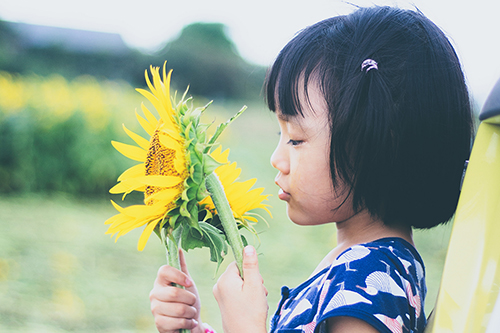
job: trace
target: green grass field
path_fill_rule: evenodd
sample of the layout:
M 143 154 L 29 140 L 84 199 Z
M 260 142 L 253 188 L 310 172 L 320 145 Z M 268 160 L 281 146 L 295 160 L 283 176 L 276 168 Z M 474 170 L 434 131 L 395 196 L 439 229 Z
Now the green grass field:
M 136 247 L 141 230 L 134 231 L 115 242 L 106 235 L 104 221 L 116 213 L 106 198 L 92 200 L 70 197 L 64 194 L 44 195 L 0 196 L 0 332 L 155 332 L 155 327 L 149 308 L 149 296 L 158 268 L 166 262 L 164 249 L 156 237 L 152 236 L 143 252 L 137 252 Z M 307 278 L 321 259 L 335 244 L 335 225 L 300 227 L 290 222 L 285 213 L 285 204 L 277 199 L 277 189 L 274 183 L 275 170 L 269 165 L 269 158 L 278 139 L 278 128 L 273 115 L 264 110 L 263 106 L 250 107 L 222 136 L 222 146 L 231 148 L 230 158 L 243 168 L 242 179 L 258 177 L 257 186 L 264 186 L 271 197 L 273 219 L 269 218 L 270 228 L 263 223 L 257 225 L 260 241 L 248 236 L 250 243 L 256 245 L 260 254 L 260 267 L 269 295 L 269 317 L 273 314 L 279 301 L 281 285 L 296 286 Z M 191 274 L 196 282 L 202 298 L 202 318 L 218 331 L 222 331 L 218 307 L 212 295 L 212 288 L 218 276 L 232 259 L 229 255 L 217 273 L 215 263 L 210 263 L 208 250 L 192 250 L 186 255 Z M 415 233 L 416 244 L 426 263 L 428 292 L 426 313 L 429 313 L 435 301 L 450 232 L 450 225 Z M 234 114 L 239 105 L 226 114 Z M 216 123 L 226 119 L 217 118 Z

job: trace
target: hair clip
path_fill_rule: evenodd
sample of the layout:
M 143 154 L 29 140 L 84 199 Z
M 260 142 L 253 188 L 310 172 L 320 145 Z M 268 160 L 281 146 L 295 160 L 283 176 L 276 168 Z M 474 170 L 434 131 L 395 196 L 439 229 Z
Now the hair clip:
M 361 71 L 365 70 L 366 67 L 366 69 L 365 73 L 366 73 L 372 69 L 374 69 L 378 70 L 378 66 L 377 62 L 372 59 L 367 59 L 365 60 L 364 60 L 361 66 Z

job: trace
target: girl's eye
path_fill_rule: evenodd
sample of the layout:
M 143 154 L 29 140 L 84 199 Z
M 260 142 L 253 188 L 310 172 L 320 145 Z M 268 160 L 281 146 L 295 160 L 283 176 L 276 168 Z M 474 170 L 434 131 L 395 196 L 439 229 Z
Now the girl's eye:
M 292 146 L 296 146 L 300 145 L 303 141 L 299 140 L 293 140 L 291 139 L 286 143 L 292 145 Z

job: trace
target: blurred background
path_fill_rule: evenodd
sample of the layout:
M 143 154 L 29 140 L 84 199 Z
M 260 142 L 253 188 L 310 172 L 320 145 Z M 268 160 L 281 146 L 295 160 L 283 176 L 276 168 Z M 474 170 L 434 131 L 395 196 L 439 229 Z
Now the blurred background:
M 268 218 L 269 226 L 258 223 L 259 238 L 247 237 L 259 249 L 261 270 L 269 293 L 270 316 L 275 312 L 281 285 L 295 286 L 305 280 L 325 254 L 335 245 L 335 225 L 302 228 L 294 225 L 286 217 L 284 204 L 277 199 L 273 170 L 268 161 L 278 138 L 278 126 L 262 100 L 261 89 L 267 67 L 284 44 L 300 29 L 321 19 L 350 12 L 355 7 L 347 2 L 319 0 L 293 3 L 281 1 L 166 1 L 144 0 L 139 4 L 105 0 L 80 2 L 51 0 L 41 1 L 18 0 L 0 3 L 0 332 L 155 332 L 148 297 L 158 270 L 166 261 L 163 247 L 153 234 L 143 253 L 135 248 L 141 230 L 134 231 L 115 242 L 106 235 L 104 221 L 116 213 L 110 204 L 108 191 L 116 182 L 118 175 L 133 163 L 111 148 L 110 140 L 129 142 L 121 128 L 123 122 L 129 128 L 140 132 L 134 113 L 143 99 L 133 88 L 145 87 L 144 72 L 150 65 L 161 66 L 166 59 L 173 70 L 173 88 L 183 92 L 188 84 L 196 105 L 201 106 L 213 99 L 205 120 L 217 124 L 224 121 L 244 105 L 250 106 L 221 136 L 222 146 L 231 148 L 230 158 L 243 168 L 241 179 L 258 178 L 257 186 L 267 188 L 274 219 Z M 374 2 L 410 8 L 417 7 L 449 35 L 462 61 L 477 112 L 500 74 L 497 14 L 500 6 L 497 1 L 451 1 L 415 0 Z M 189 267 L 202 297 L 202 318 L 221 333 L 220 315 L 212 294 L 212 286 L 233 257 L 228 256 L 217 273 L 207 250 L 192 250 L 187 255 Z M 430 312 L 435 301 L 450 232 L 451 224 L 415 234 L 416 242 L 426 264 L 429 289 L 426 312 Z M 372 5 L 372 1 L 356 1 L 356 6 Z

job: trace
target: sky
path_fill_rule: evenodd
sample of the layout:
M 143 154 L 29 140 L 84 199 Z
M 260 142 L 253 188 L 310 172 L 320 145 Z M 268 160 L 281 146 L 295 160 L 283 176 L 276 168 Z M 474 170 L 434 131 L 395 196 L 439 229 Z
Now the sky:
M 306 0 L 298 1 L 254 0 L 250 1 L 228 0 L 144 0 L 137 1 L 99 0 L 76 1 L 72 0 L 18 0 L 14 1 L 2 0 L 0 4 L 0 19 L 10 21 L 89 30 L 119 33 L 128 45 L 147 51 L 154 51 L 177 36 L 185 25 L 195 22 L 221 22 L 227 26 L 229 36 L 235 43 L 240 54 L 250 62 L 263 65 L 270 65 L 281 48 L 301 29 L 322 19 L 351 12 L 354 8 L 351 3 L 360 6 L 383 5 L 394 5 L 404 8 L 418 7 L 423 13 L 445 31 L 455 47 L 463 65 L 469 87 L 477 104 L 481 106 L 495 83 L 500 77 L 500 22 L 500 0 L 370 0 Z

